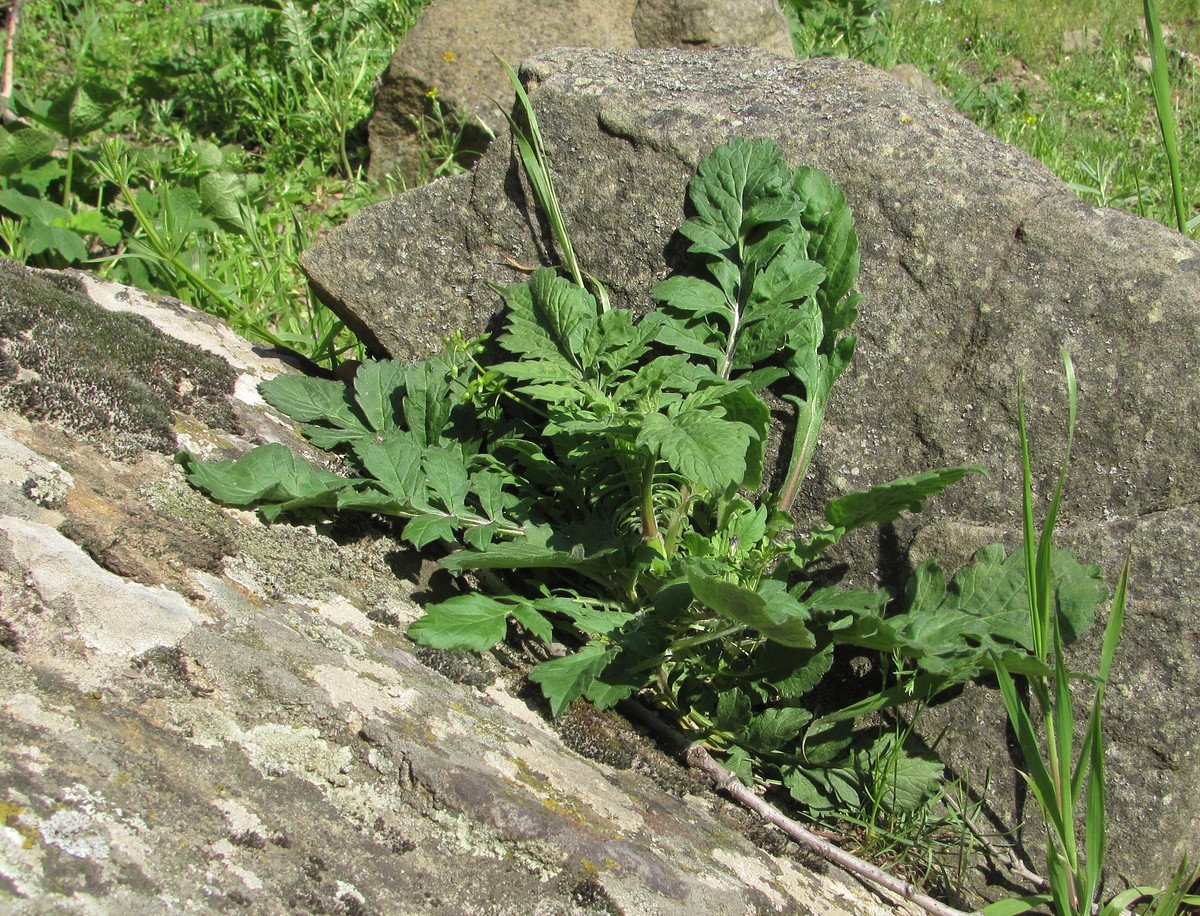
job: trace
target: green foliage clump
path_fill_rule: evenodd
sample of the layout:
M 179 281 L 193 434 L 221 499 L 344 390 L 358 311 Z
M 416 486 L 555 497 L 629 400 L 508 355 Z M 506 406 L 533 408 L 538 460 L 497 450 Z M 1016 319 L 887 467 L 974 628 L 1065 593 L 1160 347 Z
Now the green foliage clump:
M 892 521 L 980 467 L 968 465 L 931 471 L 835 499 L 820 523 L 799 533 L 790 509 L 820 430 L 830 390 L 853 356 L 858 250 L 852 219 L 841 192 L 819 170 L 791 168 L 771 142 L 734 140 L 706 156 L 688 190 L 693 214 L 681 226 L 693 267 L 652 290 L 662 307 L 641 319 L 547 268 L 507 292 L 507 323 L 490 354 L 479 342 L 456 341 L 445 353 L 414 365 L 365 363 L 353 384 L 283 377 L 262 386 L 265 399 L 298 420 L 314 445 L 341 449 L 357 476 L 341 477 L 311 467 L 280 446 L 261 447 L 230 463 L 182 459 L 192 482 L 225 503 L 258 506 L 267 518 L 307 511 L 367 510 L 404 519 L 403 537 L 415 546 L 449 549 L 440 566 L 484 585 L 429 608 L 408 632 L 427 647 L 486 651 L 506 637 L 512 621 L 541 642 L 563 641 L 574 651 L 535 665 L 530 674 L 557 716 L 580 697 L 606 708 L 636 694 L 723 757 L 741 778 L 779 787 L 812 811 L 862 808 L 894 814 L 917 809 L 940 789 L 943 766 L 905 730 L 855 733 L 857 718 L 923 699 L 1003 662 L 1013 671 L 1045 673 L 1032 648 L 1019 559 L 992 548 L 947 585 L 936 564 L 922 566 L 899 607 L 888 593 L 814 584 L 812 565 L 851 530 Z M 890 683 L 840 709 L 817 700 L 838 646 L 858 646 L 904 662 Z M 1072 632 L 1083 631 L 1101 594 L 1097 572 L 1064 553 L 1054 557 L 1058 605 Z M 767 388 L 794 406 L 796 430 L 788 462 L 771 473 L 766 470 Z

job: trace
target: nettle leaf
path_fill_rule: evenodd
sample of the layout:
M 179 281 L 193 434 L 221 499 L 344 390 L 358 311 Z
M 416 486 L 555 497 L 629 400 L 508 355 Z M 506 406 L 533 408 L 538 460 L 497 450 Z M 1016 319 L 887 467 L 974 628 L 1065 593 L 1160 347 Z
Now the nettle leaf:
M 719 418 L 709 411 L 693 410 L 671 417 L 661 413 L 646 414 L 636 444 L 651 449 L 672 468 L 688 480 L 703 485 L 711 494 L 720 495 L 731 487 L 741 485 L 746 476 L 746 456 L 751 430 L 746 424 Z
M 440 649 L 453 649 L 485 652 L 503 640 L 507 633 L 508 606 L 482 594 L 468 594 L 454 597 L 438 604 L 427 606 L 423 617 L 413 622 L 408 628 L 407 635 L 420 644 Z
M 365 361 L 357 370 L 354 381 L 354 396 L 358 407 L 371 429 L 380 434 L 392 433 L 400 429 L 400 400 L 405 391 L 407 368 L 401 361 L 379 361 Z
M 62 91 L 50 104 L 43 114 L 34 114 L 35 119 L 66 138 L 75 139 L 102 127 L 121 100 L 120 93 L 93 81 L 75 83 Z
M 541 685 L 543 693 L 550 703 L 552 716 L 557 717 L 576 699 L 584 693 L 617 655 L 618 650 L 593 641 L 568 656 L 537 664 L 529 673 L 530 680 Z
M 934 470 L 846 495 L 830 502 L 826 509 L 825 516 L 830 525 L 849 531 L 868 525 L 881 525 L 894 520 L 906 511 L 915 513 L 920 511 L 924 499 L 937 494 L 960 480 L 969 473 L 985 473 L 984 467 L 978 463 Z

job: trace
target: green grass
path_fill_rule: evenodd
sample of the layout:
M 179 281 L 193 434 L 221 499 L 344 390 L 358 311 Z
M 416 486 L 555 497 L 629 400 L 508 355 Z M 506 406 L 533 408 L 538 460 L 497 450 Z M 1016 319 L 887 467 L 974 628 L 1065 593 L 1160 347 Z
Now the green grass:
M 262 0 L 252 3 L 145 0 L 63 0 L 24 5 L 14 50 L 14 109 L 30 127 L 9 124 L 0 149 L 23 129 L 25 138 L 39 132 L 54 149 L 40 155 L 0 159 L 0 252 L 40 267 L 82 266 L 117 280 L 178 296 L 222 317 L 252 339 L 288 346 L 328 366 L 362 354 L 361 346 L 310 293 L 296 257 L 325 231 L 388 192 L 365 181 L 366 132 L 376 77 L 384 70 L 396 44 L 430 0 L 353 0 L 329 5 Z M 452 158 L 431 163 L 431 176 L 455 169 Z
M 1135 0 L 1055 0 L 1035 4 L 1005 0 L 835 0 L 793 0 L 800 9 L 796 33 L 798 50 L 850 54 L 882 68 L 910 62 L 932 76 L 954 106 L 995 135 L 1033 154 L 1090 202 L 1119 207 L 1175 227 L 1176 223 L 1169 172 L 1148 74 L 1138 63 L 1141 56 L 1148 67 L 1149 44 L 1141 29 L 1142 3 Z M 1172 103 L 1176 119 L 1186 215 L 1195 236 L 1200 215 L 1200 56 L 1200 13 L 1192 0 L 1165 0 L 1160 4 L 1162 21 L 1170 33 L 1167 42 Z M 1087 28 L 1096 30 L 1099 48 L 1068 53 L 1062 49 L 1064 33 Z M 865 26 L 867 13 L 875 16 L 875 26 Z
M 82 266 L 123 282 L 180 296 L 223 317 L 251 338 L 285 344 L 327 365 L 361 354 L 361 347 L 311 295 L 297 264 L 298 253 L 348 216 L 394 189 L 373 187 L 364 178 L 366 128 L 376 76 L 429 0 L 344 0 L 327 4 L 281 0 L 176 0 L 44 0 L 24 5 L 16 38 L 14 107 L 57 148 L 20 162 L 0 158 L 0 252 L 41 267 Z M 955 105 L 988 130 L 1038 157 L 1087 199 L 1176 225 L 1169 172 L 1148 76 L 1137 63 L 1149 46 L 1139 27 L 1142 4 L 1129 0 L 1068 0 L 1035 4 L 990 0 L 787 0 L 800 53 L 853 55 L 883 68 L 909 61 L 932 75 Z M 1190 0 L 1164 0 L 1160 14 L 1166 29 L 1171 96 L 1177 127 L 1184 215 L 1193 235 L 1200 231 L 1200 59 L 1181 52 L 1200 50 L 1200 17 Z M 127 193 L 102 173 L 101 139 L 122 140 L 130 167 Z M 457 170 L 438 125 L 424 125 L 430 137 L 428 178 Z M 1065 31 L 1095 28 L 1100 49 L 1067 54 L 1060 47 Z M 66 122 L 46 106 L 81 86 L 91 94 Z

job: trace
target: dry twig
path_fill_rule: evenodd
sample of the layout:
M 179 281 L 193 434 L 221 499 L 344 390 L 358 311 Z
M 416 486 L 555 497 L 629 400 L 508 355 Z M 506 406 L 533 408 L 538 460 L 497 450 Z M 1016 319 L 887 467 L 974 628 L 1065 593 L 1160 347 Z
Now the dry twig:
M 12 95 L 13 83 L 13 61 L 15 36 L 20 10 L 25 0 L 9 0 L 5 25 L 5 44 L 2 70 L 0 70 L 0 122 L 8 123 L 16 118 L 10 109 L 9 104 Z
M 786 815 L 741 783 L 737 776 L 714 759 L 703 746 L 691 743 L 638 704 L 629 703 L 624 709 L 628 715 L 645 725 L 667 740 L 689 765 L 703 773 L 716 788 L 778 828 L 803 847 L 864 880 L 918 906 L 934 916 L 979 916 L 947 905 L 923 893 L 913 884 L 898 878 L 823 839 Z

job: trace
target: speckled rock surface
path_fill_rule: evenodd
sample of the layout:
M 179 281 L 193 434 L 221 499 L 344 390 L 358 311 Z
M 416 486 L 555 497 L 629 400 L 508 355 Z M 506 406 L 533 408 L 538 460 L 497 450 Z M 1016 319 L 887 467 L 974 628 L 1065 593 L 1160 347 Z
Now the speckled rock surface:
M 133 442 L 144 415 L 114 410 L 107 426 L 73 426 L 69 414 L 22 415 L 6 409 L 0 417 L 0 911 L 14 914 L 77 913 L 137 916 L 175 912 L 459 914 L 831 914 L 885 916 L 893 905 L 749 841 L 756 829 L 617 718 L 581 710 L 551 728 L 517 671 L 492 660 L 421 654 L 402 634 L 424 593 L 419 558 L 373 524 L 266 527 L 251 513 L 223 510 L 189 488 L 168 454 L 150 449 L 110 456 L 113 441 Z M 231 454 L 268 439 L 299 447 L 292 427 L 257 399 L 255 381 L 288 369 L 189 309 L 73 273 L 51 276 L 0 265 L 5 313 L 56 315 L 67 339 L 106 319 L 141 336 L 136 354 L 165 351 L 207 372 L 203 407 L 178 399 L 178 383 L 139 389 L 139 397 L 169 418 L 166 437 L 196 453 Z M 2 352 L 15 363 L 4 390 L 27 373 L 5 337 Z M 173 378 L 169 360 L 155 367 L 156 379 Z M 124 347 L 117 344 L 106 371 L 120 365 Z M 73 385 L 96 368 L 80 362 Z
M 683 247 L 672 233 L 683 215 L 684 187 L 702 154 L 734 135 L 778 140 L 793 163 L 823 167 L 843 187 L 857 219 L 862 259 L 858 357 L 834 394 L 799 514 L 811 518 L 831 496 L 940 465 L 981 460 L 989 470 L 928 505 L 925 515 L 846 544 L 848 580 L 902 586 L 913 565 L 936 553 L 952 568 L 983 544 L 1017 535 L 1020 500 L 1013 391 L 1018 373 L 1025 375 L 1039 493 L 1049 493 L 1065 439 L 1059 346 L 1073 353 L 1081 382 L 1080 421 L 1063 520 L 1062 541 L 1106 569 L 1111 586 L 1129 547 L 1133 547 L 1132 603 L 1109 704 L 1110 855 L 1115 881 L 1162 881 L 1185 851 L 1200 856 L 1200 808 L 1181 800 L 1200 798 L 1200 579 L 1200 479 L 1194 471 L 1200 452 L 1200 246 L 1157 224 L 1083 203 L 1038 163 L 885 74 L 852 62 L 788 60 L 752 51 L 697 54 L 558 50 L 535 58 L 524 67 L 581 267 L 606 282 L 614 301 L 644 310 L 650 287 L 680 263 Z M 305 263 L 320 293 L 383 351 L 407 357 L 430 352 L 454 329 L 477 334 L 494 322 L 500 303 L 488 283 L 511 284 L 524 276 L 512 264 L 557 263 L 548 232 L 535 215 L 509 150 L 494 146 L 475 171 L 372 207 L 306 255 Z M 941 747 L 958 773 L 992 774 L 988 804 L 996 824 L 1012 826 L 1033 814 L 1015 780 L 997 696 L 979 687 L 925 719 L 932 736 L 950 726 Z M 1093 635 L 1077 660 L 1086 669 L 1097 647 Z
M 646 47 L 706 48 L 751 45 L 789 56 L 792 52 L 789 26 L 776 0 L 435 0 L 400 44 L 380 82 L 369 127 L 370 176 L 378 180 L 391 173 L 410 183 L 421 173 L 422 131 L 435 136 L 441 128 L 434 117 L 433 94 L 449 129 L 464 131 L 460 149 L 482 153 L 492 138 L 507 131 L 500 105 L 509 106 L 515 98 L 499 57 L 514 65 L 537 52 L 557 47 L 593 47 L 619 49 Z

